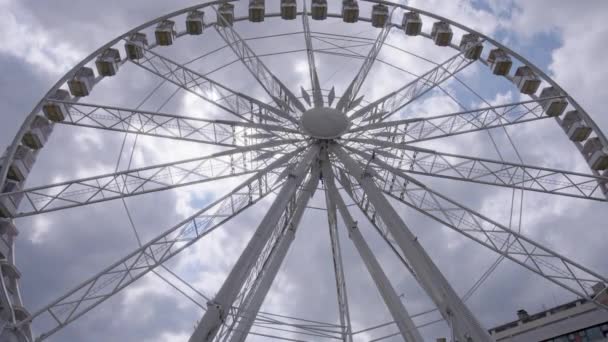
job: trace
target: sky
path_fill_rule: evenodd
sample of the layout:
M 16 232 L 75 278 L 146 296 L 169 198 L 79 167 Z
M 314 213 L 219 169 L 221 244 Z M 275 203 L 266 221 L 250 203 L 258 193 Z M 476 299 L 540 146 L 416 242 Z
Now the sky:
M 0 105 L 0 146 L 7 146 L 30 111 L 52 85 L 84 57 L 113 38 L 146 21 L 198 2 L 186 0 L 166 1 L 146 0 L 68 1 L 0 0 Z M 573 1 L 563 0 L 419 0 L 406 4 L 435 12 L 496 38 L 545 71 L 582 105 L 602 129 L 608 129 L 606 106 L 608 69 L 604 66 L 607 2 L 600 0 Z M 109 202 L 19 219 L 15 259 L 22 274 L 21 291 L 27 308 L 32 313 L 138 246 L 121 201 Z M 604 252 L 608 234 L 604 228 L 608 213 L 603 203 L 535 193 L 525 193 L 520 225 L 518 209 L 511 219 L 511 189 L 421 177 L 420 179 L 482 213 L 512 227 L 601 274 L 608 275 L 608 263 Z M 187 341 L 203 310 L 151 273 L 49 338 L 48 341 Z M 131 166 L 128 153 L 120 154 L 123 134 L 60 125 L 40 155 L 27 183 L 30 187 L 136 167 L 147 166 L 212 153 L 220 148 L 156 138 L 126 136 L 126 151 L 134 150 Z M 305 213 L 295 241 L 261 310 L 332 323 L 339 322 L 325 211 L 310 209 Z M 504 260 L 466 303 L 487 329 L 515 319 L 518 308 L 533 312 L 573 299 L 572 295 L 513 263 Z M 216 293 L 271 202 L 272 195 L 168 262 L 167 266 L 209 297 Z M 462 236 L 394 201 L 394 206 L 459 294 L 464 294 L 495 259 L 496 255 Z M 234 187 L 243 179 L 232 179 L 130 198 L 126 200 L 142 241 L 147 241 Z M 528 164 L 588 172 L 588 166 L 554 121 L 545 121 L 510 127 L 491 131 L 505 160 L 519 160 L 508 139 L 512 139 L 522 159 Z M 341 224 L 341 239 L 353 326 L 356 331 L 389 321 L 390 316 Z M 414 314 L 433 308 L 431 302 L 359 212 L 352 213 L 410 313 Z M 117 76 L 100 83 L 86 102 L 136 107 L 160 79 L 126 64 Z M 223 113 L 194 96 L 164 85 L 141 108 L 208 118 L 225 117 Z M 479 62 L 458 77 L 490 103 L 507 103 L 523 99 L 515 87 L 491 76 Z M 342 92 L 359 67 L 360 60 L 317 53 L 317 61 L 322 88 Z M 304 52 L 266 57 L 262 59 L 290 89 L 310 88 Z M 495 159 L 499 158 L 486 132 L 429 142 L 422 147 Z M 413 79 L 411 75 L 377 62 L 361 91 L 369 102 Z M 223 45 L 211 28 L 200 37 L 183 37 L 172 47 L 156 51 L 185 62 Z M 269 100 L 243 66 L 237 63 L 211 74 L 213 78 L 263 101 Z M 451 49 L 436 47 L 423 38 L 406 38 L 402 32 L 393 31 L 386 42 L 439 63 L 454 53 Z M 462 109 L 443 92 L 435 91 L 406 108 L 401 116 L 446 114 Z M 240 22 L 235 27 L 245 38 L 300 30 L 300 21 L 288 22 L 273 18 L 259 24 Z M 312 21 L 312 30 L 374 38 L 379 31 L 364 22 L 346 26 L 338 18 L 320 22 Z M 397 49 L 384 47 L 379 58 L 415 73 L 425 72 L 432 64 Z M 300 34 L 252 41 L 257 54 L 303 48 L 305 42 Z M 227 50 L 190 64 L 196 71 L 209 72 L 235 58 Z M 483 102 L 454 79 L 449 81 L 445 89 L 471 108 Z M 445 322 L 440 322 L 420 329 L 427 340 L 449 335 Z M 394 326 L 359 335 L 365 342 L 396 331 Z M 439 317 L 436 312 L 413 319 L 418 324 L 434 321 Z M 310 205 L 324 207 L 323 191 L 317 191 Z M 49 321 L 34 322 L 34 331 L 42 332 Z M 314 41 L 316 49 L 331 47 L 327 41 Z M 330 12 L 339 12 L 339 2 L 330 1 Z M 369 16 L 369 5 L 361 5 L 362 16 Z M 276 12 L 277 1 L 267 1 L 267 6 Z M 352 48 L 365 55 L 369 46 Z M 245 13 L 244 0 L 237 11 Z

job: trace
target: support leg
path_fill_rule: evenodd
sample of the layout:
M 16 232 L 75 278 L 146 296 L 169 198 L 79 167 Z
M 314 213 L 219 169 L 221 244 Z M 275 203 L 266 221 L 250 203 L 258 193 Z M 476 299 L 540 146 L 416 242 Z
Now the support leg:
M 389 229 L 393 237 L 414 270 L 420 284 L 434 302 L 444 318 L 450 325 L 457 341 L 481 341 L 493 341 L 489 335 L 465 305 L 434 263 L 426 253 L 413 234 L 405 224 L 374 182 L 372 176 L 368 173 L 338 145 L 332 145 L 330 149 L 344 165 L 347 171 L 357 180 L 379 215 Z
M 323 171 L 327 188 L 326 192 L 331 198 L 333 203 L 335 203 L 349 231 L 349 235 L 365 264 L 383 299 L 395 321 L 403 337 L 407 341 L 420 342 L 424 341 L 392 285 L 359 230 L 356 223 L 349 212 L 335 185 L 333 173 L 329 165 L 324 164 Z
M 313 145 L 306 152 L 288 178 L 251 239 L 222 286 L 213 300 L 208 303 L 208 308 L 188 342 L 203 342 L 212 341 L 226 317 L 239 292 L 243 286 L 283 213 L 288 203 L 303 180 L 309 168 L 318 155 L 319 145 Z

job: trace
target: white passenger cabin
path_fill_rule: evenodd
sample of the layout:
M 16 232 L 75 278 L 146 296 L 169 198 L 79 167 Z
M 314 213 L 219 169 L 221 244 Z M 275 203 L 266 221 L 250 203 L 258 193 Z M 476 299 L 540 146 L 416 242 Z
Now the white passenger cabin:
M 50 123 L 48 119 L 40 115 L 36 115 L 30 125 L 29 129 L 25 133 L 22 139 L 22 143 L 33 150 L 37 150 L 42 148 L 48 139 L 53 129 L 53 127 Z
M 15 226 L 11 219 L 5 218 L 0 218 L 0 236 L 6 235 L 10 237 L 14 237 L 14 236 L 18 235 L 18 231 Z M 11 244 L 10 239 L 1 238 L 0 241 L 0 258 L 4 258 L 4 259 L 8 258 L 8 257 L 11 252 Z
M 562 127 L 566 133 L 570 140 L 577 142 L 583 141 L 589 137 L 592 131 L 592 130 L 582 119 L 577 111 L 573 110 L 566 113 L 561 123 Z
M 285 20 L 291 20 L 296 19 L 297 13 L 297 7 L 296 0 L 281 0 L 281 5 L 280 3 L 281 11 L 281 18 Z
M 136 60 L 140 59 L 144 57 L 144 50 L 148 45 L 148 41 L 145 33 L 133 33 L 129 38 L 125 44 L 125 49 L 128 59 L 132 60 Z
M 31 149 L 26 146 L 20 144 L 18 145 L 13 159 L 8 166 L 7 178 L 19 182 L 21 182 L 25 180 L 30 172 L 36 159 L 35 154 Z M 7 150 L 0 159 L 0 165 L 8 162 L 8 148 Z
M 249 21 L 254 22 L 263 22 L 265 17 L 265 1 L 263 0 L 250 0 L 249 5 Z
M 18 206 L 24 195 L 22 193 L 12 195 L 0 198 L 0 218 L 9 218 L 14 217 L 17 212 Z M 21 183 L 11 180 L 7 180 L 4 185 L 2 189 L 2 193 L 10 193 L 15 192 L 23 190 L 22 189 Z
M 312 0 L 311 9 L 311 18 L 314 20 L 325 20 L 327 17 L 327 1 L 325 0 Z
M 483 49 L 483 45 L 480 41 L 479 37 L 475 33 L 464 34 L 461 40 L 459 47 L 461 52 L 464 54 L 465 58 L 472 60 L 478 60 L 482 53 Z
M 406 12 L 403 17 L 402 24 L 405 34 L 409 36 L 416 36 L 420 34 L 422 29 L 422 21 L 419 13 L 413 12 Z
M 229 3 L 224 3 L 218 7 L 217 16 L 216 21 L 218 26 L 224 27 L 228 26 L 232 26 L 234 21 L 234 5 Z
M 344 22 L 349 23 L 354 23 L 358 21 L 359 17 L 359 6 L 357 1 L 353 0 L 344 0 L 342 3 L 342 17 Z
M 163 20 L 157 24 L 155 31 L 155 35 L 156 43 L 161 46 L 167 46 L 172 45 L 177 34 L 175 27 L 175 22 L 171 20 Z
M 387 6 L 382 4 L 377 4 L 372 7 L 372 14 L 371 18 L 372 26 L 377 28 L 381 28 L 385 26 L 385 25 L 388 20 L 389 14 L 389 10 Z
M 107 49 L 98 56 L 95 63 L 99 75 L 104 76 L 112 76 L 116 75 L 119 69 L 121 61 L 120 52 L 116 49 L 110 48 Z
M 67 104 L 52 101 L 52 100 L 65 101 L 70 101 L 71 99 L 69 92 L 63 89 L 57 89 L 55 93 L 50 96 L 43 106 L 43 112 L 48 119 L 53 122 L 60 122 L 64 121 L 66 116 L 68 112 L 68 108 Z
M 541 83 L 540 79 L 530 67 L 526 66 L 520 66 L 516 71 L 514 76 L 513 81 L 519 89 L 521 93 L 530 95 L 536 93 Z
M 603 146 L 599 138 L 598 137 L 594 137 L 587 140 L 584 145 L 582 152 L 585 158 L 592 169 L 598 171 L 608 169 L 608 148 Z
M 563 97 L 557 98 L 548 99 L 549 98 L 563 95 L 558 90 L 553 87 L 547 87 L 542 90 L 540 95 L 539 102 L 545 111 L 546 115 L 551 116 L 558 116 L 562 114 L 567 107 L 568 103 Z M 542 99 L 546 97 L 547 99 Z
M 496 75 L 501 75 L 503 76 L 508 75 L 512 66 L 512 62 L 510 56 L 503 50 L 499 48 L 492 50 L 489 55 L 487 60 L 492 71 Z
M 453 33 L 448 23 L 440 21 L 433 24 L 432 30 L 431 32 L 431 36 L 433 40 L 437 46 L 447 46 L 450 44 L 453 37 Z
M 199 35 L 203 33 L 204 27 L 204 11 L 192 10 L 194 11 L 189 12 L 186 19 L 186 32 L 191 35 Z
M 89 95 L 93 87 L 95 82 L 95 78 L 94 73 L 92 69 L 88 67 L 81 67 L 75 74 L 68 82 L 68 86 L 72 95 L 78 97 L 83 97 Z

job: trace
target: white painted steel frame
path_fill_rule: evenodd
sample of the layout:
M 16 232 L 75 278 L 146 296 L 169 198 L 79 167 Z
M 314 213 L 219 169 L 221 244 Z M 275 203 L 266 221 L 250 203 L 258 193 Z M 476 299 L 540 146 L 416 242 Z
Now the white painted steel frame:
M 495 238 L 498 233 L 494 230 L 487 230 L 482 226 L 464 228 L 456 225 L 449 219 L 454 207 L 470 217 L 472 222 L 485 221 L 495 225 L 499 228 L 505 228 L 490 220 L 425 187 L 389 164 L 383 162 L 391 153 L 409 151 L 404 145 L 395 145 L 387 125 L 379 122 L 383 121 L 398 110 L 446 80 L 470 64 L 458 54 L 408 85 L 382 99 L 364 107 L 355 113 L 354 119 L 358 119 L 361 125 L 354 128 L 350 146 L 362 147 L 363 161 L 367 160 L 366 172 L 387 175 L 393 173 L 392 180 L 382 179 L 381 185 L 391 188 L 401 186 L 400 197 L 385 189 L 386 194 L 401 200 L 407 204 L 470 237 L 484 245 L 521 264 L 527 268 L 581 296 L 589 295 L 589 288 L 593 282 L 606 282 L 606 279 L 550 251 L 536 245 L 523 237 L 503 229 L 502 234 L 508 237 Z M 488 173 L 483 175 L 494 177 L 499 181 L 491 181 L 504 185 L 532 190 L 534 186 L 538 186 L 537 191 L 552 193 L 560 193 L 564 188 L 558 186 L 552 190 L 546 188 L 547 177 L 562 175 L 568 178 L 573 175 L 563 171 L 546 169 L 524 165 L 513 165 L 463 156 L 452 155 L 420 149 L 411 149 L 414 153 L 409 160 L 414 169 L 408 171 L 442 177 L 446 171 L 456 173 L 446 177 L 471 181 L 478 181 L 477 177 L 471 177 L 475 170 L 485 168 Z M 184 65 L 174 62 L 147 49 L 148 58 L 143 63 L 149 63 L 148 70 L 188 91 L 193 87 L 206 87 L 210 85 L 221 88 L 225 93 L 221 100 L 227 102 L 218 106 L 238 116 L 246 122 L 251 124 L 255 121 L 262 123 L 257 126 L 248 126 L 249 129 L 258 129 L 263 130 L 281 140 L 295 132 L 274 129 L 274 123 L 286 120 L 297 126 L 296 120 L 284 111 L 243 96 L 188 69 Z M 538 114 L 538 109 L 528 111 L 520 117 L 513 117 L 509 111 L 497 113 L 498 106 L 469 112 L 433 118 L 419 122 L 418 131 L 408 131 L 408 125 L 416 125 L 416 122 L 402 122 L 398 124 L 402 139 L 407 136 L 421 141 L 431 137 L 435 138 L 524 122 L 540 119 L 542 116 L 523 118 L 530 114 Z M 109 271 L 125 274 L 113 291 L 100 295 L 92 295 L 91 290 L 99 279 L 94 279 L 89 288 L 81 287 L 48 307 L 20 322 L 15 326 L 26 334 L 26 339 L 31 339 L 29 324 L 34 316 L 46 313 L 51 315 L 59 325 L 48 333 L 55 332 L 121 289 L 128 284 L 126 276 L 140 271 L 143 273 L 137 275 L 136 279 L 149 271 L 135 261 L 131 266 L 117 264 L 118 269 Z M 286 103 L 294 104 L 300 112 L 305 109 L 297 99 L 264 65 L 232 27 L 226 27 L 220 33 L 242 62 L 246 65 L 258 80 L 278 103 L 287 109 Z M 24 122 L 8 151 L 6 162 L 1 165 L 0 184 L 4 184 L 8 171 L 8 163 L 13 160 L 18 145 L 35 116 L 39 111 L 44 100 L 70 78 L 82 67 L 107 48 L 113 46 L 131 34 L 164 20 L 190 11 L 219 3 L 220 2 L 210 2 L 174 12 L 151 21 L 115 39 L 86 58 L 67 74 L 49 91 Z M 502 49 L 522 63 L 531 67 L 536 74 L 556 88 L 579 112 L 585 122 L 591 127 L 604 146 L 608 146 L 605 136 L 582 108 L 543 72 L 514 52 L 488 37 L 473 31 L 459 24 L 433 14 L 403 5 L 379 1 L 368 1 L 415 11 L 429 17 L 447 22 L 466 31 L 475 33 L 486 42 Z M 561 184 L 581 192 L 580 197 L 601 199 L 601 190 L 605 190 L 605 180 L 594 171 L 594 176 L 577 174 L 588 179 L 579 183 L 575 181 L 570 184 Z M 127 120 L 131 121 L 134 115 L 143 116 L 146 121 L 138 121 L 133 133 L 146 134 L 143 130 L 146 123 L 154 122 L 155 129 L 171 127 L 169 121 L 158 123 L 155 118 L 161 117 L 162 113 L 147 113 L 131 111 Z M 252 205 L 253 198 L 252 187 L 248 187 L 247 195 L 233 192 L 222 199 L 229 199 L 233 214 L 238 213 L 234 207 L 237 196 L 242 201 L 248 197 L 250 202 L 244 206 Z M 520 168 L 522 174 L 529 175 L 532 171 L 548 171 L 544 174 L 537 174 L 528 187 L 520 186 L 516 180 L 518 173 L 514 169 Z M 258 185 L 260 198 L 269 191 L 268 180 L 264 186 L 260 182 L 268 176 L 270 170 L 266 169 L 265 175 L 259 173 Z M 417 191 L 428 193 L 433 202 L 418 202 L 411 200 Z M 546 258 L 553 258 L 559 260 L 567 270 L 551 268 L 547 265 Z M 138 258 L 146 259 L 147 265 L 151 265 L 149 258 L 154 256 L 154 251 L 144 249 Z M 174 247 L 185 241 L 179 239 L 171 240 L 162 242 Z M 428 208 L 441 211 L 445 217 L 433 216 Z M 572 269 L 590 274 L 585 278 L 577 277 Z M 255 132 L 260 140 L 271 139 L 265 133 Z M 391 217 L 391 209 L 383 208 L 384 218 Z M 103 191 L 103 186 L 86 184 L 97 191 Z M 387 233 L 382 236 L 389 242 L 396 242 Z M 158 259 L 161 263 L 166 255 L 176 255 L 167 251 Z M 6 294 L 6 284 L 1 276 L 2 292 Z M 196 232 L 196 237 L 189 241 L 186 246 L 203 236 Z M 370 137 L 367 129 L 374 130 L 379 135 Z M 432 158 L 431 167 L 420 160 Z M 285 170 L 292 170 L 288 163 L 280 163 Z M 305 29 L 307 44 L 310 40 L 310 31 Z M 364 151 L 376 152 L 379 157 L 375 158 Z M 92 119 L 97 124 L 97 128 L 110 129 Z M 18 286 L 16 282 L 10 286 L 18 293 Z M 459 158 L 464 161 L 456 164 L 451 160 Z M 365 181 L 373 191 L 373 181 Z M 564 285 L 565 280 L 571 281 L 574 286 Z M 367 139 L 359 139 L 359 137 L 364 131 Z M 352 169 L 361 168 L 357 163 L 350 170 L 352 178 Z M 410 202 L 404 201 L 403 194 L 407 194 Z M 363 122 L 367 122 L 370 126 L 363 130 Z M 507 246 L 506 252 L 499 248 L 498 245 Z M 196 227 L 196 217 L 189 221 Z M 408 184 L 415 184 L 417 188 L 407 188 Z M 509 182 L 503 180 L 505 175 L 511 178 Z M 67 317 L 60 317 L 59 310 L 63 314 L 68 313 Z M 417 157 L 424 153 L 429 155 L 425 158 Z M 288 172 L 283 171 L 279 177 L 286 176 Z M 121 123 L 125 122 L 121 116 L 117 122 Z M 81 298 L 77 290 L 84 290 Z M 474 234 L 483 234 L 483 240 Z M 581 144 L 575 143 L 579 150 L 582 148 Z M 523 182 L 530 180 L 522 175 Z M 341 17 L 330 13 L 329 17 Z M 526 106 L 521 103 L 512 106 Z M 169 234 L 180 227 L 176 226 Z M 242 99 L 246 105 L 239 104 Z M 489 124 L 497 120 L 498 124 Z M 379 169 L 377 169 L 379 163 L 383 163 Z M 181 251 L 184 247 L 181 247 L 175 251 Z M 68 298 L 73 294 L 77 298 Z M 366 22 L 370 19 L 360 18 Z M 399 178 L 403 182 L 395 182 Z M 382 202 L 378 197 L 374 200 Z M 372 161 L 376 166 L 369 165 Z M 255 73 L 251 68 L 257 68 Z M 225 217 L 221 215 L 216 220 Z M 9 322 L 8 328 L 13 328 Z M 376 149 L 383 146 L 383 150 Z M 262 187 L 266 191 L 263 195 Z M 312 49 L 306 48 L 309 53 Z M 393 143 L 386 145 L 387 141 Z M 374 212 L 371 217 L 376 217 Z M 548 271 L 558 272 L 553 274 Z M 466 168 L 466 174 L 462 171 Z M 389 224 L 386 231 L 390 229 Z
M 412 342 L 422 342 L 423 339 L 416 327 L 394 288 L 390 282 L 363 236 L 359 230 L 357 222 L 354 220 L 339 193 L 334 181 L 334 175 L 331 167 L 328 163 L 324 163 L 323 168 L 329 196 L 335 204 L 343 219 L 345 225 L 349 233 L 349 236 L 365 264 L 388 309 L 396 323 L 405 341 Z
M 394 239 L 415 273 L 418 282 L 435 304 L 443 317 L 453 330 L 454 337 L 461 342 L 470 339 L 474 341 L 493 341 L 488 333 L 480 324 L 456 293 L 440 271 L 435 265 L 406 225 L 384 196 L 373 180 L 373 176 L 351 157 L 339 146 L 331 145 L 330 150 L 344 165 L 346 171 L 355 178 L 366 194 L 370 204 L 372 204 L 375 210 L 385 223 Z

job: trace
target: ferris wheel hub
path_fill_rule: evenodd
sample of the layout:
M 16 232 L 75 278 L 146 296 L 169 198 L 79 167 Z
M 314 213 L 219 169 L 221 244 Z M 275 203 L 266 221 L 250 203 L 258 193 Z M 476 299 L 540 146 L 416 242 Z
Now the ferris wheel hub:
M 323 107 L 318 108 L 313 108 L 303 113 L 301 121 L 301 127 L 304 132 L 312 137 L 320 139 L 332 139 L 337 138 L 343 134 L 348 128 L 350 123 L 345 113 L 335 108 Z

